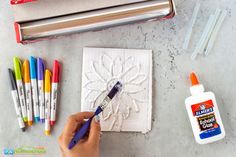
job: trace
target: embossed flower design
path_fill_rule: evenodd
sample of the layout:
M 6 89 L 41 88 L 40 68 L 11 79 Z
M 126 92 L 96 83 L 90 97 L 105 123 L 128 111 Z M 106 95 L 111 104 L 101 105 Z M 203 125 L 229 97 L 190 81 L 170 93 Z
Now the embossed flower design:
M 91 71 L 85 72 L 85 76 L 88 82 L 82 88 L 86 88 L 87 94 L 86 92 L 85 100 L 91 104 L 90 108 L 94 110 L 104 98 L 118 80 L 122 83 L 123 87 L 121 91 L 114 99 L 105 109 L 101 114 L 101 120 L 105 122 L 108 121 L 110 122 L 109 130 L 113 130 L 114 127 L 116 127 L 116 130 L 121 130 L 123 122 L 129 118 L 131 114 L 140 112 L 139 105 L 146 102 L 146 98 L 139 97 L 140 93 L 145 92 L 146 88 L 142 85 L 147 81 L 147 75 L 143 74 L 141 71 L 142 66 L 136 62 L 134 56 L 126 56 L 122 55 L 120 56 L 112 57 L 105 53 L 103 53 L 98 60 L 92 60 L 90 66 Z

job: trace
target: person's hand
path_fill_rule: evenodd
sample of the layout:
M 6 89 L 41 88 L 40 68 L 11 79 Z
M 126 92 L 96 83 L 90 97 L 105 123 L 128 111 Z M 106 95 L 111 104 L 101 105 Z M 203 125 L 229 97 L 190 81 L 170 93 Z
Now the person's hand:
M 67 122 L 61 135 L 58 140 L 63 156 L 64 157 L 99 157 L 100 134 L 100 126 L 99 119 L 94 117 L 91 123 L 90 130 L 88 134 L 88 136 L 81 140 L 70 150 L 69 151 L 68 146 L 75 134 L 82 125 L 83 124 L 85 119 L 88 119 L 93 116 L 94 112 L 82 112 L 70 116 Z

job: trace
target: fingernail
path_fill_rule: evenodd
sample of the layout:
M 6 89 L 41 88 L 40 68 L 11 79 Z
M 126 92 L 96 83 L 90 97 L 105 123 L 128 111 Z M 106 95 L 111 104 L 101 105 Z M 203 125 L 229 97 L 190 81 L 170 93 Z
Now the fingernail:
M 95 118 L 95 122 L 100 123 L 100 119 L 99 115 L 96 115 Z

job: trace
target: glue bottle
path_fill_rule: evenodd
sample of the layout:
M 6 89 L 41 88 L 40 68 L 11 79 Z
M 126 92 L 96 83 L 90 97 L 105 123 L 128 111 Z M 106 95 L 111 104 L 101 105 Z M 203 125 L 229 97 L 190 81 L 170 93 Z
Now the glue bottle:
M 195 139 L 197 143 L 201 144 L 205 144 L 213 142 L 224 138 L 225 136 L 225 131 L 223 125 L 218 108 L 215 97 L 214 93 L 210 92 L 204 92 L 204 86 L 201 84 L 199 84 L 198 80 L 195 74 L 196 73 L 191 73 L 190 77 L 192 84 L 190 88 L 190 93 L 191 91 L 192 96 L 186 98 L 185 103 L 188 114 L 191 124 Z

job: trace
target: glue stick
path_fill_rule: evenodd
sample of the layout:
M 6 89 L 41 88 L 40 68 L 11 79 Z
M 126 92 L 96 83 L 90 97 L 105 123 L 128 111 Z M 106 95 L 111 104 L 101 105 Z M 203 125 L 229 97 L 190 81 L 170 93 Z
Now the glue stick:
M 188 114 L 191 124 L 195 139 L 197 143 L 201 144 L 205 144 L 220 140 L 224 138 L 225 136 L 225 131 L 223 125 L 218 108 L 215 97 L 214 93 L 210 92 L 204 92 L 204 87 L 201 83 L 200 85 L 195 73 L 191 73 L 190 77 L 192 84 L 191 88 L 190 86 L 190 91 L 192 96 L 186 98 L 185 103 Z

